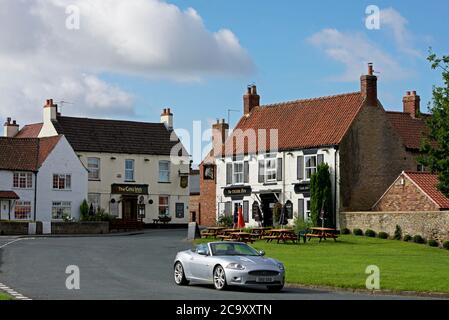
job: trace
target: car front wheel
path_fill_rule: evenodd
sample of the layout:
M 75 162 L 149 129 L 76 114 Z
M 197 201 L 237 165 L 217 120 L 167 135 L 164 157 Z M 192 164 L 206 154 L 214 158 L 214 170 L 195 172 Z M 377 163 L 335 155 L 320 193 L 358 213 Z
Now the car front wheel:
M 176 284 L 181 286 L 183 285 L 187 285 L 188 283 L 188 281 L 185 276 L 184 270 L 182 265 L 179 261 L 177 262 L 176 263 L 174 269 L 174 276 L 175 282 Z
M 213 277 L 215 290 L 216 289 L 219 290 L 223 290 L 227 287 L 226 280 L 225 272 L 222 266 L 217 266 L 214 271 Z

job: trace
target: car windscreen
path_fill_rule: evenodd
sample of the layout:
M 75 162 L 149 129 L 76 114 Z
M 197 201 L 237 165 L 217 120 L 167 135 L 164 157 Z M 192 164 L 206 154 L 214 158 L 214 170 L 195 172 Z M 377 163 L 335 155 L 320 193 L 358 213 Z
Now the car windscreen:
M 213 243 L 215 244 L 211 244 L 211 248 L 213 256 L 258 256 L 260 255 L 256 250 L 249 246 L 245 244 L 235 243 Z

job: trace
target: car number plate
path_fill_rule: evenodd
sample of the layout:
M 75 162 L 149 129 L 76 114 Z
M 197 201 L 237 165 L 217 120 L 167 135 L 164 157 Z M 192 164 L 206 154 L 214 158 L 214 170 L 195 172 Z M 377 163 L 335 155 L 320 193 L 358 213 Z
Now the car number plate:
M 274 281 L 273 277 L 257 277 L 256 280 L 256 282 L 265 283 L 273 282 Z

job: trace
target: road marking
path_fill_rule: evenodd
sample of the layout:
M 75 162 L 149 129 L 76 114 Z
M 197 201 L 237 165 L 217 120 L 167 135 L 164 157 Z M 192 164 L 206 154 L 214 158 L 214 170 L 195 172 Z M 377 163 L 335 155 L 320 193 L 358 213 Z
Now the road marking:
M 33 240 L 36 238 L 18 238 L 20 239 L 16 239 L 9 242 L 5 244 L 0 246 L 0 250 L 1 249 L 9 245 L 19 241 L 28 240 Z
M 2 290 L 13 297 L 14 298 L 18 300 L 20 300 L 28 301 L 33 300 L 25 296 L 10 288 L 2 283 L 0 283 L 0 290 Z

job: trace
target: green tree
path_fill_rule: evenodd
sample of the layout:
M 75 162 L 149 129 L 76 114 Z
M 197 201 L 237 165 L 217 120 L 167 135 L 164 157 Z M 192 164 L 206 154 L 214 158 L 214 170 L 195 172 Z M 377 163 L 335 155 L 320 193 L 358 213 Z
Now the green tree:
M 420 163 L 428 168 L 434 173 L 438 174 L 439 180 L 438 188 L 444 194 L 449 197 L 449 56 L 437 57 L 437 55 L 430 50 L 428 59 L 431 64 L 432 69 L 441 69 L 443 82 L 442 86 L 434 86 L 432 101 L 429 105 L 429 112 L 433 115 L 427 119 L 428 132 L 423 140 L 421 151 L 424 155 L 419 158 Z
M 84 200 L 80 206 L 81 220 L 86 220 L 88 216 L 89 212 L 89 206 L 87 200 Z
M 312 175 L 311 180 L 311 217 L 312 223 L 316 226 L 322 226 L 322 221 L 320 217 L 321 210 L 324 209 L 325 225 L 328 226 L 332 226 L 334 223 L 333 219 L 332 200 L 332 190 L 330 172 L 328 164 L 322 163 L 324 164 L 319 165 L 316 173 Z

